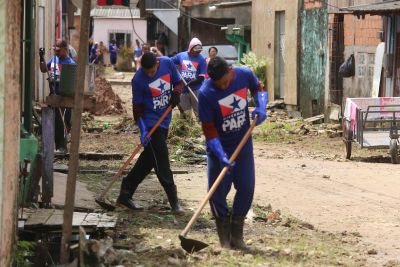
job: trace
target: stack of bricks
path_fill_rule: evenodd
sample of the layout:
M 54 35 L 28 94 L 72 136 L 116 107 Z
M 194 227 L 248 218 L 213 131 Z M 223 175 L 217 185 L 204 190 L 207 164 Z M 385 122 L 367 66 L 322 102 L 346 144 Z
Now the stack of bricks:
M 351 14 L 345 14 L 344 17 L 344 42 L 345 46 L 377 46 L 381 41 L 379 37 L 379 33 L 383 31 L 383 22 L 382 17 L 378 16 L 365 16 L 365 19 L 359 19 L 355 16 Z

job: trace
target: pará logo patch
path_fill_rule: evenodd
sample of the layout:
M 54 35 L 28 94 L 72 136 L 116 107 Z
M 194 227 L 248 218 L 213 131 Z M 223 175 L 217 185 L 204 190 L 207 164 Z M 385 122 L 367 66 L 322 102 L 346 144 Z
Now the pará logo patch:
M 247 88 L 243 88 L 239 90 L 224 98 L 219 100 L 219 104 L 221 112 L 223 119 L 222 130 L 225 132 L 231 132 L 240 130 L 244 124 L 246 117 L 246 111 L 245 109 L 247 105 Z
M 219 100 L 220 109 L 223 117 L 226 117 L 230 115 L 235 112 L 243 110 L 246 107 L 247 103 L 246 97 L 247 97 L 247 88 L 243 88 L 224 98 Z
M 149 84 L 149 88 L 152 94 L 152 97 L 159 97 L 164 91 L 172 89 L 171 88 L 170 80 L 170 76 L 171 75 L 167 74 L 161 77 Z
M 195 72 L 197 71 L 198 65 L 200 63 L 193 61 L 187 60 L 183 60 L 182 65 L 182 71 L 186 71 Z

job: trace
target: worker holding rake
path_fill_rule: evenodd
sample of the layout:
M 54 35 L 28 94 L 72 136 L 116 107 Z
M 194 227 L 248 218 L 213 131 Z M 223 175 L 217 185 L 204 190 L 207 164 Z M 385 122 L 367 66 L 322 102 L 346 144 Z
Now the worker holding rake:
M 168 134 L 168 130 L 171 119 L 170 106 L 174 107 L 179 104 L 181 91 L 182 93 L 183 84 L 179 74 L 173 62 L 168 57 L 161 57 L 157 58 L 153 53 L 148 52 L 143 55 L 141 59 L 141 67 L 136 73 L 132 80 L 133 108 L 133 116 L 139 127 L 141 135 L 140 139 L 144 149 L 131 171 L 122 181 L 120 194 L 117 200 L 117 206 L 124 207 L 133 210 L 144 209 L 133 202 L 132 197 L 138 186 L 150 172 L 154 168 L 156 174 L 166 193 L 173 212 L 181 212 L 183 211 L 178 201 L 177 190 L 170 167 L 168 150 L 166 141 Z M 148 134 L 150 130 L 167 111 L 169 113 L 166 117 L 152 134 Z
M 253 72 L 245 67 L 229 67 L 226 61 L 220 57 L 216 57 L 210 60 L 208 67 L 208 74 L 211 79 L 205 81 L 199 92 L 199 115 L 207 145 L 208 178 L 209 190 L 225 165 L 230 167 L 229 173 L 223 179 L 209 201 L 212 212 L 216 220 L 217 230 L 221 246 L 225 248 L 231 248 L 244 250 L 248 249 L 243 239 L 243 229 L 245 217 L 251 206 L 253 198 L 255 182 L 255 175 L 252 138 L 249 138 L 234 162 L 230 163 L 229 159 L 249 128 L 250 124 L 247 95 L 249 89 L 255 100 L 256 107 L 252 114 L 252 118 L 257 120 L 255 124 L 260 125 L 267 117 L 266 108 L 268 97 L 267 92 L 263 92 L 263 87 Z M 236 190 L 231 214 L 229 214 L 226 198 L 233 184 Z

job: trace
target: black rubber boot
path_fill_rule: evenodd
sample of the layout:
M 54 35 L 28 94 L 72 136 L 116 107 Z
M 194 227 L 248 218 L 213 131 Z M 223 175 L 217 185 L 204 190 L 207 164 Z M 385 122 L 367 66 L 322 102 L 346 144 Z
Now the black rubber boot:
M 216 217 L 216 221 L 217 231 L 221 247 L 226 248 L 230 248 L 231 233 L 230 228 L 231 228 L 230 217 Z
M 138 210 L 142 210 L 145 209 L 141 206 L 134 203 L 132 199 L 132 195 L 133 195 L 132 191 L 128 190 L 121 189 L 121 191 L 119 197 L 117 198 L 116 205 L 119 207 L 137 211 Z
M 245 216 L 232 216 L 231 225 L 231 237 L 230 242 L 231 248 L 247 251 L 249 249 L 246 245 L 243 239 L 243 232 Z
M 171 207 L 171 211 L 174 213 L 183 213 L 184 211 L 182 207 L 180 206 L 177 194 L 177 189 L 175 185 L 171 186 L 173 187 L 168 188 L 164 188 L 165 191 L 167 195 L 167 197 Z

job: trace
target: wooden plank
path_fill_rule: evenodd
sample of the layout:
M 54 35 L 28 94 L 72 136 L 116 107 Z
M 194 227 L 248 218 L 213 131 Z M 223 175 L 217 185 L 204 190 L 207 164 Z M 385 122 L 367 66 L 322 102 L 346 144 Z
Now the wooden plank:
M 93 226 L 91 225 L 97 226 L 100 220 L 101 216 L 101 214 L 93 213 L 89 213 L 83 220 L 81 225 L 84 226 Z
M 87 216 L 88 213 L 82 212 L 74 212 L 73 215 L 72 225 L 74 226 L 78 226 L 82 225 L 82 224 Z
M 74 108 L 74 97 L 68 97 L 57 95 L 50 95 L 46 97 L 46 99 L 45 103 L 50 106 L 53 107 L 59 107 Z M 96 104 L 96 100 L 93 96 L 89 95 L 85 95 L 84 98 L 84 110 L 89 110 L 89 111 L 94 109 Z
M 312 122 L 320 120 L 325 118 L 325 115 L 323 114 L 322 114 L 308 118 L 304 119 L 305 122 Z
M 55 211 L 50 218 L 46 221 L 45 225 L 48 226 L 57 226 L 62 225 L 63 221 L 63 215 L 62 210 L 55 210 Z
M 32 212 L 25 224 L 25 226 L 42 225 L 46 224 L 46 223 L 53 214 L 56 211 L 52 209 L 39 209 L 33 212 Z
M 96 161 L 99 160 L 121 160 L 124 158 L 125 154 L 117 153 L 107 153 L 87 152 L 80 152 L 79 155 L 79 159 L 92 160 Z M 69 153 L 65 154 L 58 154 L 54 156 L 58 159 L 68 159 L 70 155 Z
M 55 123 L 55 116 L 54 109 L 49 107 L 42 108 L 42 145 L 43 149 L 42 156 L 42 201 L 47 205 L 51 205 L 51 199 L 53 196 L 53 172 L 54 150 L 54 139 L 55 131 L 54 127 Z
M 74 211 L 75 194 L 76 188 L 76 178 L 79 166 L 79 149 L 81 129 L 81 122 L 83 107 L 84 89 L 85 77 L 88 54 L 87 44 L 89 37 L 90 9 L 91 1 L 82 1 L 81 18 L 81 26 L 78 65 L 78 70 L 74 103 L 74 110 L 72 120 L 71 140 L 70 151 L 71 156 L 69 162 L 69 170 L 67 180 L 65 199 L 65 207 L 64 209 L 62 237 L 60 247 L 60 262 L 64 264 L 68 263 L 70 254 L 69 247 L 71 240 L 73 215 Z

